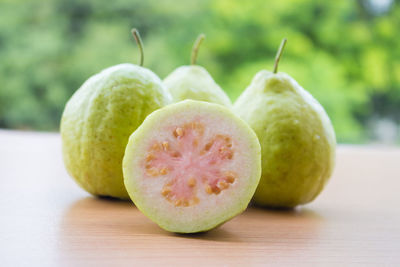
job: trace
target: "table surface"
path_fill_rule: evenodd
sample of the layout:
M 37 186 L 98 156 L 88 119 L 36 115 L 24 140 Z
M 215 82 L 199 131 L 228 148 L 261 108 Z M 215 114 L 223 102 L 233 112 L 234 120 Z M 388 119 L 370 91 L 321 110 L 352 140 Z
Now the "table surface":
M 337 162 L 334 174 L 324 191 L 314 202 L 291 211 L 281 211 L 251 208 L 222 226 L 207 233 L 188 235 L 179 235 L 164 231 L 138 211 L 132 203 L 94 198 L 79 188 L 66 172 L 62 161 L 59 135 L 54 133 L 38 133 L 0 130 L 0 266 L 93 266 L 171 265 L 176 266 L 211 265 L 308 265 L 355 265 L 400 266 L 400 148 L 364 146 L 339 146 L 337 152 Z

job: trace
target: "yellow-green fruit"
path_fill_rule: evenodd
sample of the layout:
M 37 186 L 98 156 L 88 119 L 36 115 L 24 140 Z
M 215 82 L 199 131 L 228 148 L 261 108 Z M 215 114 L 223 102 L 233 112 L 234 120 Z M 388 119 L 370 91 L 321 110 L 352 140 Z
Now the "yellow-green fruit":
M 229 107 L 233 106 L 228 96 L 214 80 L 211 76 L 203 67 L 196 65 L 191 65 L 189 66 L 181 66 L 175 70 L 164 79 L 164 83 L 171 94 L 174 102 L 178 102 L 187 99 L 197 100 L 202 101 L 220 104 Z
M 292 207 L 312 201 L 321 191 L 331 175 L 334 165 L 336 140 L 333 128 L 328 116 L 321 105 L 291 77 L 284 73 L 274 73 L 262 70 L 253 79 L 249 86 L 234 104 L 234 111 L 251 126 L 258 136 L 262 150 L 262 174 L 260 182 L 253 199 L 257 205 L 273 207 Z
M 158 76 L 148 69 L 132 64 L 121 64 L 106 69 L 88 79 L 75 93 L 67 103 L 61 121 L 61 133 L 64 162 L 69 173 L 82 188 L 94 195 L 103 196 L 109 196 L 124 199 L 130 198 L 123 184 L 122 161 L 126 145 L 131 134 L 151 112 L 170 103 L 171 98 Z

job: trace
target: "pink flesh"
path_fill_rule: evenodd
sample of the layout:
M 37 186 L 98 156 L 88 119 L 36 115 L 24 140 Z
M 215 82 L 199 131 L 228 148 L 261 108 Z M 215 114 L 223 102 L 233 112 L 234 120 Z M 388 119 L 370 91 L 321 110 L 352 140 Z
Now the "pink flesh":
M 224 167 L 228 161 L 232 160 L 234 155 L 231 137 L 226 135 L 217 135 L 206 141 L 203 135 L 205 125 L 198 122 L 194 122 L 172 128 L 169 139 L 160 141 L 156 140 L 152 142 L 145 159 L 143 162 L 145 177 L 152 179 L 163 176 L 167 177 L 167 181 L 164 187 L 168 192 L 163 194 L 166 199 L 178 206 L 188 206 L 197 204 L 198 200 L 197 195 L 199 189 L 209 194 L 218 194 L 229 187 L 229 184 L 233 183 L 235 174 L 226 170 Z M 165 145 L 167 141 L 168 146 Z

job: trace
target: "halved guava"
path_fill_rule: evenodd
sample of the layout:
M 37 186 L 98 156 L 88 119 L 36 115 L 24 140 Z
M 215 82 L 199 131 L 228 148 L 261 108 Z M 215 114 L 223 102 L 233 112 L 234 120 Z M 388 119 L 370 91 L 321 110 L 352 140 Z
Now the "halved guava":
M 138 209 L 164 229 L 171 232 L 188 233 L 207 231 L 219 225 L 240 213 L 246 208 L 252 197 L 258 184 L 261 173 L 261 162 L 260 145 L 255 134 L 248 125 L 226 108 L 220 105 L 200 101 L 187 100 L 165 107 L 150 114 L 136 131 L 130 137 L 125 153 L 123 164 L 124 181 L 127 191 Z

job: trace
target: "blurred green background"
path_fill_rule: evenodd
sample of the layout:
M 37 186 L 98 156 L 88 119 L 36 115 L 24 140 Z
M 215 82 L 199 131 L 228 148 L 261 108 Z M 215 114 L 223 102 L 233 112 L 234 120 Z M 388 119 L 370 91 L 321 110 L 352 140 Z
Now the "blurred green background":
M 176 67 L 189 63 L 192 44 L 199 33 L 204 32 L 207 36 L 200 49 L 198 64 L 206 67 L 216 80 L 234 101 L 250 82 L 255 73 L 262 69 L 272 69 L 274 56 L 282 38 L 287 37 L 288 41 L 279 69 L 289 74 L 316 97 L 326 109 L 333 122 L 339 143 L 378 143 L 399 144 L 400 106 L 400 6 L 397 0 L 343 0 L 333 1 L 289 0 L 276 1 L 258 0 L 251 1 L 235 0 L 149 1 L 131 0 L 98 1 L 58 0 L 0 0 L 0 128 L 43 130 L 57 131 L 61 114 L 67 100 L 82 83 L 92 75 L 109 66 L 125 62 L 138 63 L 139 51 L 130 33 L 132 26 L 139 29 L 145 45 L 145 65 L 163 78 Z

